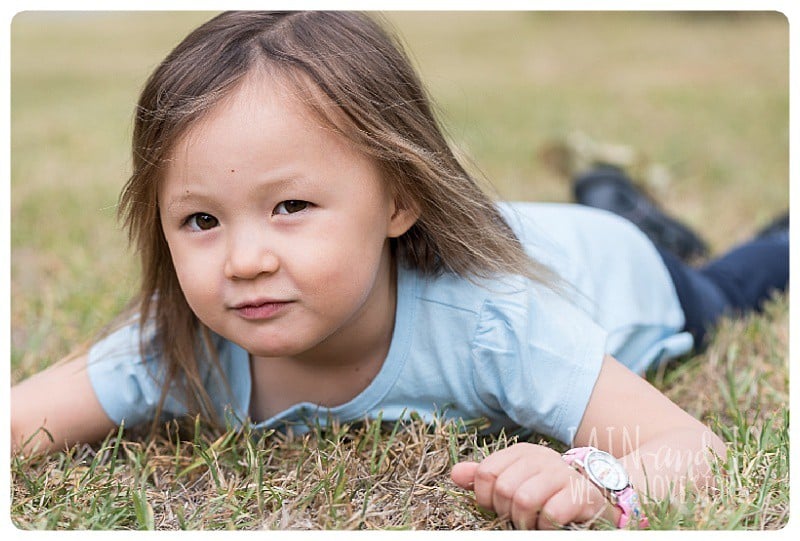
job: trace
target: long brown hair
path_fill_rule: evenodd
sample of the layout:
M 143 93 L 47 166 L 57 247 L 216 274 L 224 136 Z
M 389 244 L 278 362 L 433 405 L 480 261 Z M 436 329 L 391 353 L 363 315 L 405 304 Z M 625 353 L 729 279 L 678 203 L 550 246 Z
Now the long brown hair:
M 527 256 L 522 246 L 487 194 L 459 162 L 447 142 L 433 112 L 430 99 L 398 41 L 368 15 L 349 12 L 226 12 L 211 19 L 189 34 L 152 73 L 141 94 L 136 113 L 132 144 L 133 171 L 120 196 L 119 213 L 141 258 L 142 278 L 138 304 L 142 327 L 151 317 L 155 321 L 156 339 L 154 344 L 167 372 L 160 407 L 171 384 L 183 389 L 188 408 L 213 420 L 214 413 L 196 362 L 201 352 L 212 352 L 208 331 L 192 313 L 181 290 L 160 223 L 157 192 L 174 144 L 208 111 L 231 92 L 253 69 L 266 69 L 269 75 L 288 81 L 330 128 L 336 130 L 379 163 L 400 204 L 414 205 L 419 212 L 418 222 L 392 246 L 401 263 L 429 274 L 451 272 L 468 279 L 489 277 L 501 273 L 519 274 L 547 284 L 555 279 L 548 269 Z

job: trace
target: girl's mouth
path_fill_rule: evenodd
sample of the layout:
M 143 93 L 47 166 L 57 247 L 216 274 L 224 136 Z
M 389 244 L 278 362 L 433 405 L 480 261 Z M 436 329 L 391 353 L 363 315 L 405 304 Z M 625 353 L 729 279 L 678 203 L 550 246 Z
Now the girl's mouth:
M 235 310 L 240 317 L 250 320 L 256 320 L 269 319 L 275 317 L 285 311 L 291 303 L 291 301 L 263 300 L 258 300 L 254 301 L 249 301 L 233 306 L 233 310 Z

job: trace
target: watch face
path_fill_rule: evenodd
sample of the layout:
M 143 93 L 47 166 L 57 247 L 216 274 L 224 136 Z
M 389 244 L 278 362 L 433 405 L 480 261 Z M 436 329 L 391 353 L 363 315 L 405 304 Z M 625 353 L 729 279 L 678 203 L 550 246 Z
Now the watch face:
M 628 477 L 626 472 L 619 462 L 611 455 L 602 451 L 592 451 L 587 456 L 584 462 L 587 473 L 600 485 L 609 490 L 617 491 L 625 488 L 628 484 Z

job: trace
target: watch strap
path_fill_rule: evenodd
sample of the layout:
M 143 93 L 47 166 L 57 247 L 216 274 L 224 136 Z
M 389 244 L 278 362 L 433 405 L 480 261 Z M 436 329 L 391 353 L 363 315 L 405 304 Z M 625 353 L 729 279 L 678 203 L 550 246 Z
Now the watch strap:
M 568 464 L 572 465 L 578 462 L 582 463 L 587 455 L 597 448 L 591 447 L 579 447 L 570 449 L 563 454 L 562 457 Z
M 631 485 L 616 493 L 616 500 L 615 505 L 622 511 L 617 526 L 619 528 L 626 528 L 632 520 L 636 523 L 640 529 L 649 527 L 649 521 L 642 511 L 640 501 L 638 495 Z

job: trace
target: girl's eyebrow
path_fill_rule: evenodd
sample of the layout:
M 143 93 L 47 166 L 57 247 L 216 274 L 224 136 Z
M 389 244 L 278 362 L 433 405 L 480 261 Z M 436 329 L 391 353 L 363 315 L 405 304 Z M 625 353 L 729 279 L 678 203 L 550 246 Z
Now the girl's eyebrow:
M 251 195 L 256 196 L 271 192 L 282 192 L 294 188 L 306 186 L 310 185 L 310 181 L 306 178 L 294 176 L 283 176 L 273 180 L 266 178 L 257 184 Z M 183 190 L 181 194 L 171 197 L 165 201 L 167 210 L 173 207 L 184 205 L 188 203 L 210 203 L 219 201 L 215 195 L 203 193 L 201 188 L 195 187 L 192 189 L 187 188 Z M 235 171 L 230 174 L 234 175 Z
M 192 203 L 209 203 L 215 200 L 214 196 L 204 194 L 194 189 L 183 189 L 180 195 L 170 197 L 165 201 L 167 210 L 168 210 L 174 207 L 178 207 Z

